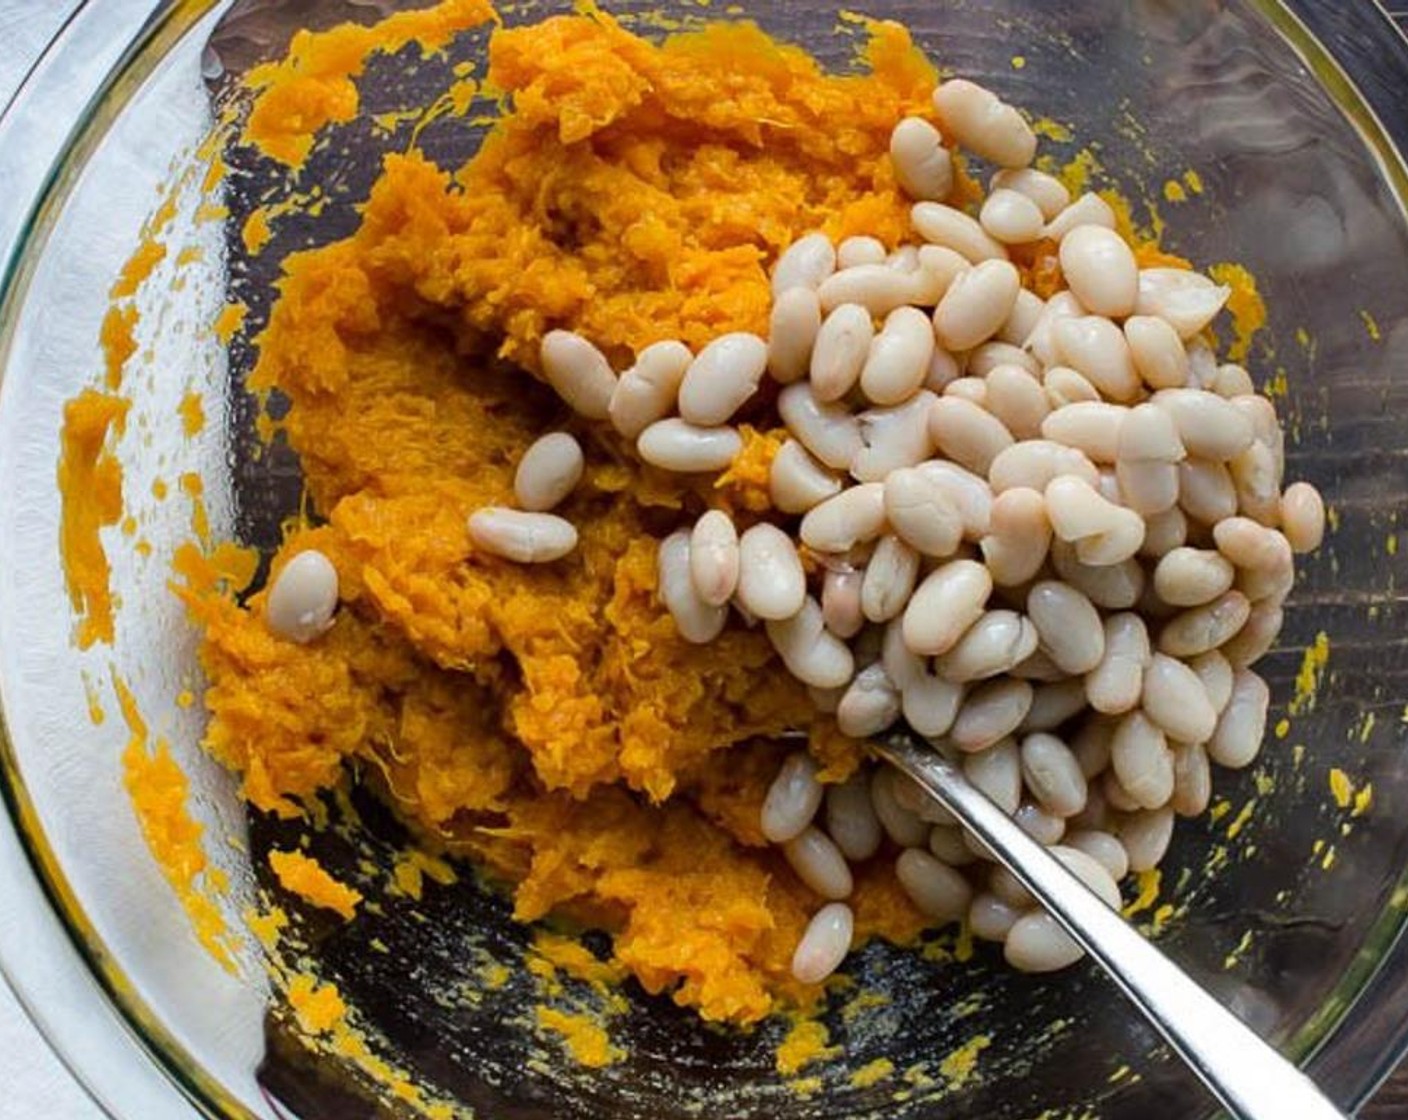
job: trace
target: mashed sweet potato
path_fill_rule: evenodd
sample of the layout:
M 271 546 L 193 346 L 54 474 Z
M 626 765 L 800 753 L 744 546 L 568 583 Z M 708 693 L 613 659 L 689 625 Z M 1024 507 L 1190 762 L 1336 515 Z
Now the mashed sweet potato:
M 688 484 L 641 467 L 611 432 L 577 422 L 535 376 L 538 340 L 556 326 L 583 332 L 622 366 L 645 344 L 675 337 L 697 346 L 723 331 L 764 329 L 770 301 L 766 269 L 782 246 L 815 227 L 841 238 L 856 229 L 899 240 L 908 215 L 884 155 L 895 120 L 926 109 L 936 75 L 896 24 L 872 27 L 865 73 L 838 77 L 744 23 L 647 43 L 597 11 L 493 33 L 487 83 L 505 94 L 505 114 L 476 157 L 451 174 L 416 154 L 389 157 L 353 237 L 290 258 L 252 380 L 292 402 L 282 429 L 301 457 L 320 524 L 291 533 L 275 563 L 315 546 L 336 564 L 343 603 L 331 632 L 306 647 L 275 638 L 263 624 L 261 595 L 242 608 L 194 579 L 185 594 L 203 629 L 210 751 L 242 775 L 245 795 L 258 808 L 289 816 L 351 770 L 374 782 L 410 826 L 510 882 L 522 920 L 566 913 L 612 931 L 616 958 L 652 992 L 667 992 L 708 1019 L 747 1023 L 815 996 L 789 977 L 790 954 L 817 902 L 758 835 L 758 805 L 779 761 L 778 732 L 804 728 L 836 777 L 855 763 L 853 751 L 780 665 L 762 633 L 736 624 L 708 647 L 685 644 L 655 597 L 657 540 L 713 503 L 746 520 L 766 512 L 766 467 L 778 441 L 758 432 L 728 477 Z M 560 563 L 525 568 L 474 551 L 464 525 L 473 509 L 510 500 L 513 465 L 535 436 L 566 427 L 587 447 L 587 477 L 562 511 L 581 529 L 581 547 Z M 854 901 L 860 935 L 912 940 L 924 925 L 884 866 L 862 872 Z M 302 104 L 270 75 L 253 114 L 276 157 L 306 155 L 297 120 L 279 122 L 280 106 Z M 317 36 L 299 39 L 303 77 L 319 72 Z M 356 73 L 339 54 L 329 72 Z

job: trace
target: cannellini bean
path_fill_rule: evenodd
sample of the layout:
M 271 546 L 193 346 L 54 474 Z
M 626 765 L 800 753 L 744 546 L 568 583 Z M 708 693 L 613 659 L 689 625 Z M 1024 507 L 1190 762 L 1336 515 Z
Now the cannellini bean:
M 1051 848 L 1051 854 L 1056 858 L 1111 910 L 1120 910 L 1122 900 L 1116 881 L 1102 861 L 1081 850 L 1068 845 L 1059 845 Z
M 1280 478 L 1274 455 L 1270 448 L 1258 440 L 1254 440 L 1245 450 L 1231 459 L 1227 465 L 1236 490 L 1240 513 L 1270 527 L 1279 524 L 1281 512 Z
M 849 473 L 860 482 L 883 482 L 893 471 L 914 466 L 928 458 L 934 448 L 929 424 L 931 409 L 937 399 L 930 391 L 922 390 L 904 403 L 893 407 L 867 410 L 858 416 L 865 447 L 853 459 Z
M 1323 500 L 1314 486 L 1304 482 L 1297 482 L 1286 488 L 1280 502 L 1280 518 L 1285 536 L 1294 552 L 1307 553 L 1317 549 L 1323 540 L 1326 518 Z
M 1087 457 L 1098 463 L 1112 463 L 1116 460 L 1124 420 L 1132 411 L 1123 406 L 1099 402 L 1078 402 L 1053 410 L 1041 424 L 1041 433 L 1044 438 L 1081 450 Z
M 945 387 L 942 396 L 947 397 L 956 397 L 970 402 L 982 408 L 986 408 L 987 394 L 987 383 L 982 378 L 965 376 L 952 382 Z
M 1109 319 L 1094 315 L 1058 318 L 1052 325 L 1052 337 L 1062 362 L 1087 378 L 1104 397 L 1119 403 L 1130 403 L 1139 394 L 1140 385 L 1128 344 L 1122 331 Z
M 1016 744 L 1008 737 L 994 744 L 964 757 L 962 761 L 962 769 L 967 780 L 986 795 L 996 806 L 1009 815 L 1015 812 L 1020 804 L 1022 785 L 1020 753 Z
M 1019 586 L 1034 578 L 1045 562 L 1048 555 L 1051 533 L 1044 496 L 1038 491 L 1023 486 L 1003 491 L 993 500 L 989 534 L 982 538 L 980 545 L 983 556 L 995 584 L 1005 587 Z
M 1178 464 L 1179 482 L 1179 505 L 1189 517 L 1208 525 L 1215 525 L 1237 513 L 1237 492 L 1230 473 L 1223 463 L 1199 458 L 1190 458 Z
M 828 315 L 841 307 L 850 306 L 858 307 L 869 316 L 883 316 L 898 307 L 917 300 L 925 287 L 932 285 L 932 279 L 926 280 L 917 270 L 914 274 L 902 272 L 885 264 L 861 264 L 836 272 L 817 289 L 822 311 Z
M 914 652 L 923 656 L 940 655 L 948 651 L 981 615 L 993 586 L 991 575 L 983 565 L 971 560 L 953 560 L 930 573 L 914 592 L 903 614 L 903 632 L 905 644 Z
M 913 468 L 897 470 L 888 475 L 884 483 L 884 509 L 887 520 L 898 537 L 924 555 L 941 558 L 952 555 L 962 540 L 964 525 L 960 511 L 944 486 L 921 471 Z
M 1132 710 L 1140 701 L 1143 689 L 1143 676 L 1151 658 L 1149 636 L 1143 619 L 1137 614 L 1122 612 L 1107 617 L 1103 622 L 1104 652 L 1099 664 L 1086 675 L 1085 690 L 1092 708 L 1098 712 L 1109 714 L 1121 714 Z
M 1140 555 L 1156 559 L 1166 554 L 1174 548 L 1182 546 L 1188 538 L 1188 521 L 1186 516 L 1177 505 L 1158 513 L 1146 515 L 1146 528 L 1145 541 L 1140 551 Z
M 1043 386 L 1051 408 L 1056 409 L 1075 403 L 1100 401 L 1100 392 L 1083 375 L 1068 367 L 1056 365 L 1047 369 L 1043 376 Z
M 1003 678 L 983 683 L 969 693 L 959 710 L 950 733 L 953 744 L 960 750 L 969 753 L 984 750 L 1011 734 L 1020 725 L 1032 703 L 1033 689 L 1028 681 L 1012 678 Z
M 854 672 L 854 659 L 850 650 L 842 641 L 826 631 L 820 605 L 808 596 L 800 612 L 785 620 L 766 622 L 766 630 L 770 640 L 791 673 L 805 684 L 820 688 L 837 688 L 849 683 Z
M 996 896 L 1009 904 L 1028 911 L 1037 904 L 1035 898 L 1006 867 L 997 866 L 991 869 L 988 886 L 991 892 Z M 977 839 L 969 835 L 970 840 Z
M 1086 807 L 1078 814 L 1067 822 L 1069 829 L 1077 832 L 1087 830 L 1106 831 L 1111 828 L 1114 811 L 1106 800 L 1102 789 L 1103 779 L 1090 787 Z
M 1293 567 L 1293 558 L 1290 543 L 1282 533 L 1244 517 L 1228 517 L 1213 526 L 1213 537 L 1219 551 L 1238 568 L 1266 572 L 1274 572 Z
M 653 466 L 679 473 L 703 473 L 726 469 L 742 448 L 742 438 L 733 427 L 698 427 L 678 418 L 671 418 L 653 423 L 643 431 L 637 441 L 637 450 L 643 460 Z
M 854 931 L 854 916 L 849 906 L 839 902 L 826 905 L 813 916 L 793 955 L 791 969 L 794 979 L 803 984 L 819 984 L 838 968 L 849 951 Z
M 1256 662 L 1271 649 L 1283 626 L 1285 613 L 1279 603 L 1274 600 L 1265 600 L 1253 604 L 1247 620 L 1239 631 L 1221 647 L 1221 652 L 1233 668 L 1245 668 Z
M 871 236 L 859 235 L 846 238 L 837 246 L 837 261 L 838 269 L 842 270 L 864 264 L 871 265 L 885 263 L 888 254 L 882 242 Z
M 927 673 L 922 672 L 905 681 L 902 687 L 901 700 L 902 715 L 914 731 L 927 737 L 934 738 L 945 734 L 951 729 L 965 694 L 964 686 Z
M 1004 365 L 1015 366 L 1025 370 L 1034 377 L 1041 373 L 1040 363 L 1032 356 L 1020 347 L 999 341 L 990 341 L 981 345 L 969 353 L 966 372 L 967 376 L 987 378 L 996 368 Z
M 865 620 L 861 607 L 861 591 L 863 586 L 864 572 L 848 567 L 829 569 L 824 576 L 821 600 L 823 620 L 827 630 L 839 638 L 848 639 L 855 636 L 864 626 Z
M 985 231 L 997 241 L 1007 244 L 1021 244 L 1033 242 L 1040 238 L 1045 224 L 1045 220 L 1040 209 L 1035 202 L 1022 193 L 1007 188 L 998 188 L 990 193 L 981 208 L 980 223 Z
M 1128 856 L 1122 844 L 1113 834 L 1094 828 L 1068 832 L 1063 841 L 1064 846 L 1083 853 L 1096 861 L 1116 884 L 1123 879 L 1129 870 Z
M 1087 782 L 1075 756 L 1064 742 L 1049 733 L 1035 733 L 1023 739 L 1020 750 L 1022 775 L 1028 789 L 1043 806 L 1058 818 L 1072 817 L 1083 809 L 1087 798 Z
M 1046 239 L 1061 242 L 1073 231 L 1079 228 L 1100 227 L 1112 230 L 1116 227 L 1116 219 L 1113 209 L 1098 195 L 1087 192 L 1072 202 L 1048 222 L 1042 236 Z
M 1240 669 L 1235 672 L 1231 697 L 1206 747 L 1210 759 L 1226 768 L 1239 769 L 1250 764 L 1259 753 L 1264 735 L 1270 699 L 1269 689 L 1261 677 L 1247 669 Z
M 640 351 L 633 366 L 625 372 L 615 384 L 608 405 L 608 417 L 618 433 L 630 440 L 636 439 L 646 427 L 668 416 L 674 409 L 680 385 L 693 357 L 688 347 L 675 339 L 652 344 Z
M 1160 633 L 1158 647 L 1160 651 L 1173 657 L 1192 657 L 1220 647 L 1241 629 L 1250 615 L 1251 605 L 1247 597 L 1239 591 L 1233 589 L 1209 603 L 1180 613 L 1166 623 Z
M 806 594 L 806 579 L 796 548 L 788 534 L 770 523 L 759 523 L 745 531 L 737 545 L 737 597 L 743 608 L 753 617 L 764 620 L 783 620 L 791 617 L 801 610 Z
M 819 232 L 806 235 L 793 243 L 778 258 L 772 276 L 772 292 L 774 299 L 796 285 L 816 290 L 836 269 L 836 252 L 831 240 Z
M 723 334 L 707 344 L 695 358 L 686 372 L 679 391 L 679 412 L 686 422 L 701 427 L 711 427 L 723 424 L 755 393 L 768 361 L 768 346 L 759 336 L 744 332 Z
M 1067 675 L 1039 648 L 1030 657 L 1012 668 L 1011 675 L 1018 678 L 1042 684 L 1057 683 L 1068 679 Z
M 728 514 L 720 510 L 711 510 L 702 515 L 693 528 L 690 538 L 689 561 L 691 578 L 696 594 L 709 606 L 720 607 L 727 603 L 738 588 L 741 564 L 739 538 L 736 528 Z
M 1116 463 L 1114 476 L 1123 505 L 1148 518 L 1174 510 L 1180 493 L 1180 482 L 1177 464 L 1150 460 L 1132 460 L 1120 459 Z M 1148 521 L 1146 521 L 1146 545 L 1149 532 Z
M 972 864 L 977 859 L 963 840 L 962 828 L 936 824 L 930 831 L 928 841 L 929 852 L 937 859 L 951 867 L 960 867 Z
M 860 376 L 861 389 L 870 400 L 883 405 L 898 404 L 908 399 L 920 389 L 928 372 L 935 345 L 934 332 L 929 318 L 916 307 L 905 306 L 896 309 L 887 316 L 883 328 L 870 345 Z
M 692 644 L 705 644 L 714 640 L 722 630 L 728 618 L 727 606 L 712 606 L 701 599 L 694 585 L 690 565 L 691 532 L 681 529 L 661 541 L 658 551 L 658 593 L 661 601 L 671 615 L 682 637 Z
M 861 591 L 862 610 L 866 618 L 873 622 L 885 622 L 900 616 L 911 595 L 920 569 L 920 555 L 914 548 L 895 535 L 885 535 L 879 542 L 866 568 Z
M 1022 734 L 1052 731 L 1085 709 L 1086 701 L 1084 683 L 1078 679 L 1067 679 L 1038 685 L 1034 687 L 1033 703 L 1018 730 Z
M 803 513 L 841 492 L 841 480 L 828 472 L 798 441 L 789 439 L 778 451 L 768 469 L 768 493 L 774 505 L 784 513 Z
M 1194 657 L 1188 663 L 1201 682 L 1213 708 L 1219 715 L 1224 711 L 1231 696 L 1234 678 L 1234 667 L 1221 652 L 1214 650 Z
M 845 397 L 858 381 L 874 335 L 870 312 L 856 303 L 843 303 L 830 312 L 823 322 L 817 335 L 811 357 L 810 376 L 813 393 L 818 401 L 833 402 Z
M 891 135 L 889 148 L 890 156 L 900 187 L 912 198 L 918 200 L 941 201 L 950 194 L 953 184 L 952 156 L 944 146 L 941 134 L 930 123 L 919 117 L 907 117 L 897 125 Z
M 1135 315 L 1125 320 L 1124 331 L 1136 370 L 1147 385 L 1154 390 L 1183 388 L 1189 384 L 1189 361 L 1187 352 L 1178 333 L 1167 320 L 1153 316 Z
M 1040 320 L 1046 306 L 1046 302 L 1029 289 L 1023 288 L 1019 293 L 1011 314 L 998 333 L 997 337 L 999 341 L 1019 347 L 1024 346 Z
M 764 837 L 775 843 L 784 843 L 800 835 L 813 820 L 821 804 L 826 789 L 817 778 L 818 767 L 814 759 L 805 751 L 796 751 L 787 756 L 768 790 L 762 807 L 760 825 Z
M 1217 376 L 1218 364 L 1212 348 L 1201 338 L 1195 338 L 1187 343 L 1186 349 L 1189 363 L 1189 388 L 1198 391 L 1209 392 Z
M 951 250 L 973 264 L 994 260 L 1006 260 L 1007 254 L 1002 244 L 988 235 L 979 222 L 960 210 L 937 202 L 919 202 L 911 209 L 911 222 L 916 232 L 929 243 Z
M 964 876 L 936 858 L 928 852 L 913 848 L 901 853 L 896 864 L 896 877 L 901 887 L 920 911 L 936 923 L 940 924 L 961 919 L 967 911 L 972 899 L 972 889 Z
M 1137 299 L 1139 270 L 1133 251 L 1118 233 L 1099 225 L 1082 225 L 1073 229 L 1060 241 L 1059 256 L 1062 270 L 1070 288 L 1082 305 L 1094 314 L 1112 318 L 1123 318 L 1132 314 Z
M 1046 221 L 1050 221 L 1070 204 L 1071 198 L 1068 189 L 1055 177 L 1032 168 L 999 170 L 993 177 L 990 185 L 991 191 L 1012 190 L 1021 193 L 1036 203 Z
M 826 900 L 839 901 L 849 897 L 854 887 L 853 876 L 842 852 L 826 834 L 813 825 L 808 825 L 801 833 L 783 844 L 782 851 L 793 870 L 806 886 Z
M 485 507 L 470 515 L 467 525 L 469 536 L 473 544 L 484 552 L 521 563 L 547 563 L 563 558 L 576 548 L 578 537 L 576 528 L 563 518 L 543 512 L 527 512 L 499 507 Z
M 1077 962 L 1084 955 L 1082 950 L 1070 937 L 1052 916 L 1043 911 L 1025 913 L 1012 925 L 1004 942 L 1004 957 L 1008 964 L 1020 971 L 1038 974 L 1059 971 Z
M 1163 730 L 1141 711 L 1134 711 L 1125 716 L 1116 727 L 1110 746 L 1113 772 L 1121 788 L 1139 807 L 1155 809 L 1167 803 L 1172 794 L 1174 781 L 1172 757 Z
M 1036 136 L 1019 112 L 985 87 L 964 79 L 951 79 L 942 83 L 934 92 L 933 101 L 941 126 L 959 145 L 1002 168 L 1025 168 L 1033 161 L 1036 149 Z
M 1012 435 L 995 416 L 969 401 L 947 396 L 934 401 L 929 413 L 929 431 L 934 444 L 950 458 L 977 474 L 986 475 L 997 455 L 1013 444 Z
M 1044 388 L 1034 375 L 1017 365 L 999 365 L 986 375 L 987 388 L 986 407 L 1018 441 L 1035 438 L 1041 431 L 1042 423 L 1051 410 Z
M 775 299 L 770 318 L 768 350 L 768 369 L 774 379 L 783 385 L 801 380 L 809 371 L 813 350 L 821 324 L 820 300 L 815 290 L 799 284 L 786 290 Z
M 855 457 L 864 447 L 859 422 L 844 406 L 820 401 L 807 383 L 798 383 L 784 388 L 778 397 L 778 412 L 787 428 L 806 449 L 825 465 L 836 470 L 847 470 Z
M 1137 315 L 1158 317 L 1170 323 L 1183 340 L 1191 339 L 1207 327 L 1231 296 L 1231 288 L 1217 285 L 1208 278 L 1190 270 L 1167 268 L 1143 269 L 1139 275 L 1139 291 L 1135 309 Z
M 1178 816 L 1195 817 L 1201 815 L 1207 808 L 1211 795 L 1211 773 L 1207 754 L 1202 744 L 1194 743 L 1180 743 L 1173 746 L 1174 792 L 1169 805 Z
M 1088 782 L 1093 780 L 1109 768 L 1114 733 L 1119 725 L 1119 721 L 1097 716 L 1085 720 L 1070 740 L 1071 747 Z
M 882 840 L 882 829 L 871 802 L 869 778 L 863 773 L 858 773 L 847 781 L 826 788 L 825 815 L 827 831 L 837 846 L 848 860 L 858 863 L 870 859 L 879 850 Z
M 1144 522 L 1137 514 L 1109 502 L 1084 480 L 1073 476 L 1062 476 L 1049 483 L 1045 491 L 1047 510 L 1055 535 L 1064 541 L 1074 543 L 1078 559 L 1087 565 L 1110 566 L 1131 558 L 1136 554 L 1143 540 Z
M 1050 554 L 1051 562 L 1060 578 L 1082 592 L 1097 606 L 1107 610 L 1126 610 L 1139 602 L 1144 588 L 1145 577 L 1142 566 L 1133 557 L 1118 564 L 1097 567 L 1082 563 L 1073 546 L 1053 536 Z
M 1203 605 L 1219 597 L 1232 587 L 1236 569 L 1219 552 L 1180 546 L 1163 555 L 1154 571 L 1154 588 L 1161 599 L 1173 606 L 1190 607 Z
M 887 766 L 876 772 L 871 782 L 872 807 L 884 831 L 896 845 L 906 848 L 916 848 L 926 843 L 929 827 L 914 811 L 906 808 L 897 800 L 896 789 L 901 776 Z
M 315 549 L 304 549 L 286 562 L 273 580 L 265 604 L 265 621 L 271 632 L 281 638 L 301 644 L 311 642 L 327 631 L 332 625 L 339 598 L 339 582 L 336 568 L 325 554 Z
M 552 330 L 543 337 L 540 348 L 540 359 L 546 381 L 577 414 L 591 420 L 604 420 L 609 418 L 610 402 L 617 384 L 617 378 L 604 355 L 588 340 L 570 331 Z
M 913 286 L 908 302 L 924 307 L 930 308 L 937 304 L 956 278 L 971 267 L 969 260 L 960 253 L 952 249 L 932 244 L 924 244 L 917 249 L 918 268 L 911 274 Z
M 809 547 L 820 552 L 843 553 L 861 543 L 879 538 L 885 524 L 884 484 L 876 482 L 851 487 L 815 506 L 803 517 L 799 530 L 800 538 Z
M 888 266 L 904 273 L 915 273 L 919 268 L 919 247 L 912 244 L 903 244 L 887 255 L 884 263 Z
M 1083 452 L 1049 440 L 1027 439 L 1009 446 L 994 457 L 989 466 L 988 474 L 993 492 L 1000 494 L 1015 487 L 1044 491 L 1054 479 L 1065 476 L 1077 477 L 1093 488 L 1099 481 L 1098 470 Z
M 1020 275 L 1015 266 L 1005 260 L 995 259 L 983 261 L 953 280 L 934 311 L 934 327 L 939 344 L 952 351 L 970 350 L 995 335 L 1011 314 L 1021 287 Z
M 946 679 L 962 683 L 989 678 L 1008 671 L 1035 652 L 1038 640 L 1036 631 L 1031 622 L 1013 611 L 999 610 L 987 612 L 965 632 L 959 642 L 936 662 L 937 673 Z
M 1022 344 L 1038 361 L 1044 369 L 1058 365 L 1061 359 L 1055 340 L 1054 331 L 1056 323 L 1063 319 L 1085 316 L 1086 312 L 1074 295 L 1067 289 L 1054 294 L 1047 302 L 1028 337 Z
M 960 378 L 962 372 L 958 359 L 946 350 L 936 347 L 930 361 L 923 387 L 936 393 L 942 393 L 949 384 Z
M 1129 870 L 1136 873 L 1151 870 L 1162 860 L 1169 847 L 1175 822 L 1173 807 L 1166 806 L 1153 810 L 1134 812 L 1124 818 L 1120 825 L 1118 836 L 1126 851 L 1129 861 Z
M 1144 673 L 1141 700 L 1145 714 L 1170 737 L 1178 741 L 1203 743 L 1210 738 L 1217 723 L 1217 714 L 1197 674 L 1184 663 L 1162 653 L 1155 653 Z
M 1245 368 L 1234 363 L 1224 363 L 1218 367 L 1217 374 L 1210 388 L 1220 396 L 1231 399 L 1256 393 L 1254 382 Z
M 1170 413 L 1175 423 L 1181 440 L 1189 455 L 1217 461 L 1229 460 L 1248 448 L 1254 439 L 1251 423 L 1232 403 L 1213 393 L 1195 389 L 1165 389 L 1155 393 L 1152 403 Z
M 979 541 L 989 530 L 993 497 L 989 484 L 980 477 L 956 463 L 940 460 L 930 460 L 918 465 L 916 469 L 945 489 L 962 517 L 964 536 L 971 541 Z
M 1047 580 L 1035 584 L 1027 594 L 1026 609 L 1039 636 L 1042 649 L 1061 670 L 1072 675 L 1079 675 L 1095 669 L 1101 662 L 1105 648 L 1104 632 L 1100 616 L 1092 602 L 1078 590 L 1062 582 Z

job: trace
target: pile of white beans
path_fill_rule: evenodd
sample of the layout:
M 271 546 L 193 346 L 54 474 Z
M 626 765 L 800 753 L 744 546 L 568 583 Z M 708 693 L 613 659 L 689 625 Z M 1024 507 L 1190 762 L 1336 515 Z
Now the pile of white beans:
M 1217 362 L 1205 333 L 1231 293 L 1195 271 L 1139 267 L 1107 204 L 1092 193 L 1072 200 L 1061 182 L 1031 167 L 1037 140 L 1019 112 L 972 82 L 948 80 L 933 95 L 939 128 L 915 116 L 895 127 L 890 150 L 898 183 L 913 197 L 914 242 L 889 251 L 874 237 L 803 236 L 775 262 L 769 338 L 726 333 L 695 354 L 677 340 L 650 345 L 620 377 L 591 342 L 565 330 L 546 335 L 540 356 L 547 381 L 582 418 L 610 423 L 651 466 L 686 474 L 726 470 L 743 446 L 733 420 L 770 375 L 778 384 L 776 415 L 791 434 L 769 468 L 775 519 L 739 531 L 727 512 L 711 510 L 659 546 L 659 596 L 687 641 L 707 644 L 729 623 L 764 627 L 782 661 L 849 736 L 873 737 L 900 720 L 962 761 L 965 774 L 1114 908 L 1124 876 L 1156 867 L 1167 849 L 1176 816 L 1198 816 L 1209 806 L 1213 766 L 1245 768 L 1259 751 L 1270 697 L 1251 666 L 1274 642 L 1294 576 L 1293 555 L 1319 546 L 1326 516 L 1319 494 L 1305 482 L 1283 488 L 1283 436 L 1274 407 L 1241 366 Z M 1077 960 L 1081 952 L 1022 887 L 911 782 L 890 770 L 865 770 L 844 784 L 822 787 L 812 758 L 802 751 L 787 759 L 766 797 L 761 829 L 824 903 L 797 946 L 792 972 L 802 982 L 821 982 L 852 947 L 852 865 L 885 855 L 914 904 L 937 925 L 963 920 L 1021 970 L 1053 971 Z M 551 511 L 582 477 L 582 448 L 558 432 L 537 442 L 519 464 L 515 508 L 480 509 L 468 520 L 476 547 L 524 564 L 560 560 L 576 547 L 576 528 Z M 943 135 L 999 168 L 977 218 L 946 205 L 954 175 Z M 1025 288 L 1008 246 L 1053 240 L 1068 288 L 1046 301 Z

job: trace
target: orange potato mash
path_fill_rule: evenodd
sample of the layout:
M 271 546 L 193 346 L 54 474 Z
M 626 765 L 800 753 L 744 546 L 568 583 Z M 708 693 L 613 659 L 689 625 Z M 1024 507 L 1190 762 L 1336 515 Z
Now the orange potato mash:
M 258 808 L 289 816 L 351 773 L 368 780 L 418 833 L 510 884 L 521 920 L 565 915 L 609 930 L 619 966 L 708 1019 L 745 1024 L 818 995 L 790 978 L 790 956 L 818 900 L 760 836 L 757 812 L 784 750 L 770 739 L 787 730 L 806 731 L 830 778 L 845 777 L 858 754 L 781 666 L 762 632 L 736 622 L 710 646 L 687 645 L 656 598 L 656 542 L 713 504 L 746 522 L 768 513 L 766 478 L 777 434 L 754 430 L 730 473 L 688 482 L 643 467 L 611 430 L 577 421 L 536 376 L 538 340 L 559 326 L 584 333 L 622 367 L 647 343 L 678 337 L 696 347 L 725 330 L 766 331 L 770 262 L 792 239 L 819 227 L 837 239 L 861 230 L 895 242 L 908 234 L 908 210 L 885 156 L 894 122 L 927 111 L 936 74 L 897 24 L 872 25 L 863 72 L 839 77 L 747 24 L 721 25 L 649 43 L 596 10 L 492 34 L 486 86 L 504 95 L 504 115 L 469 164 L 449 174 L 415 153 L 389 157 L 351 238 L 289 258 L 252 380 L 257 391 L 281 390 L 292 406 L 281 426 L 301 458 L 318 524 L 291 531 L 274 564 L 315 546 L 336 564 L 343 603 L 331 632 L 306 647 L 276 638 L 264 625 L 262 593 L 243 607 L 201 578 L 188 556 L 185 597 L 202 630 L 210 752 L 242 776 L 244 796 Z M 553 565 L 518 566 L 475 551 L 464 523 L 478 506 L 510 503 L 516 459 L 539 434 L 569 428 L 587 448 L 586 478 L 561 511 L 581 529 L 580 549 Z M 267 73 L 248 132 L 272 157 L 298 162 L 307 106 L 334 120 L 348 112 L 349 38 L 321 62 L 317 35 L 296 40 L 298 90 Z M 857 935 L 911 942 L 925 926 L 883 860 L 858 874 Z

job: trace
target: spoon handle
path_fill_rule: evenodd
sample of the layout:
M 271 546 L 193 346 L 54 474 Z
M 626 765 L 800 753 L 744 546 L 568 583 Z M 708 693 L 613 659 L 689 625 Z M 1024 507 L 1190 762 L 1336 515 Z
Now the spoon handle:
M 916 781 L 979 838 L 1108 973 L 1235 1119 L 1247 1120 L 1347 1120 L 1320 1091 L 1313 1082 L 1238 1019 L 1091 892 L 966 779 L 958 767 L 905 732 L 872 744 L 874 752 Z

